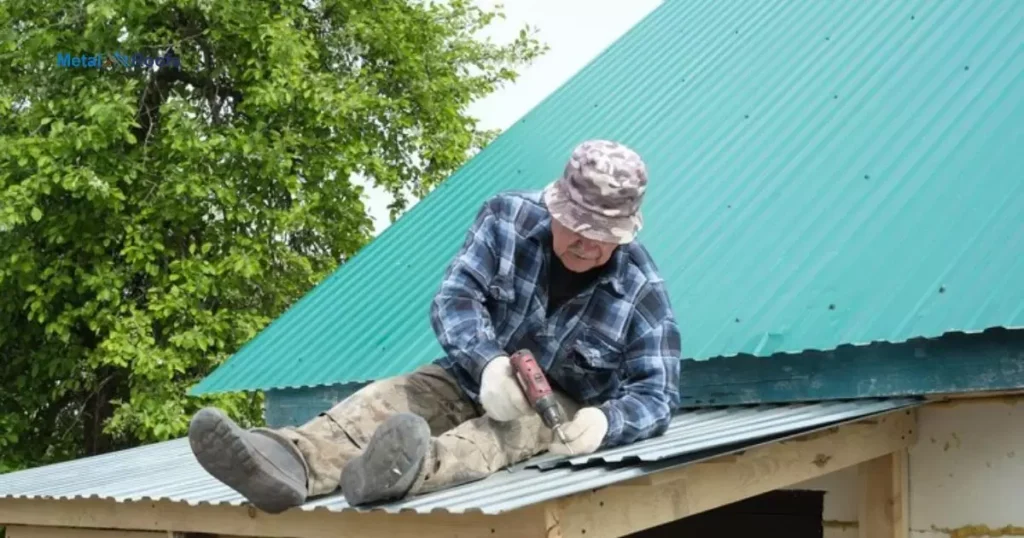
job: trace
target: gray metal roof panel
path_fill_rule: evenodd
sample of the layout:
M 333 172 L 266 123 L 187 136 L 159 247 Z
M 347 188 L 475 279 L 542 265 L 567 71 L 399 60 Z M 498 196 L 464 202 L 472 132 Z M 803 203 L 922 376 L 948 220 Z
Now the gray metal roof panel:
M 477 482 L 373 508 L 393 513 L 405 511 L 496 514 L 604 486 L 868 416 L 916 405 L 917 398 L 711 409 L 678 415 L 664 436 L 625 447 L 603 451 L 587 457 L 569 459 L 541 456 Z M 242 505 L 245 499 L 207 474 L 195 461 L 186 439 L 179 439 L 123 451 L 2 475 L 0 475 L 0 499 L 107 499 L 119 502 L 162 500 L 191 504 Z M 310 499 L 301 510 L 353 511 L 341 494 Z
M 568 459 L 557 456 L 545 455 L 531 462 L 531 466 L 550 468 L 563 464 L 582 465 L 593 462 L 654 461 L 735 443 L 746 443 L 828 423 L 840 422 L 861 416 L 892 410 L 897 400 L 855 400 L 833 402 L 702 409 L 687 412 L 676 417 L 664 435 L 626 446 Z

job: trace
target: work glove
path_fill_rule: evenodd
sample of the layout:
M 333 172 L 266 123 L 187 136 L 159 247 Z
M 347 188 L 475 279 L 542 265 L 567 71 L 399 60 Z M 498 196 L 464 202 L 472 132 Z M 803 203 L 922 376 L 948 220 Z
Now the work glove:
M 487 415 L 493 419 L 502 422 L 510 421 L 521 417 L 533 411 L 526 398 L 513 369 L 508 356 L 499 356 L 488 363 L 481 376 L 480 401 Z
M 579 410 L 571 421 L 561 427 L 566 440 L 564 444 L 556 432 L 548 452 L 564 455 L 581 455 L 593 453 L 599 448 L 604 439 L 608 429 L 608 421 L 604 412 L 596 407 L 586 407 Z

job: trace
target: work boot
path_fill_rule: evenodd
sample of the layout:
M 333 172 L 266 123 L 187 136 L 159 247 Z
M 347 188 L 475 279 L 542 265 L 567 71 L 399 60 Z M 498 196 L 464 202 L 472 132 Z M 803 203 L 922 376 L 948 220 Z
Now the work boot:
M 341 477 L 341 488 L 349 505 L 355 506 L 381 501 L 399 499 L 407 495 L 423 466 L 431 439 L 431 433 L 427 422 L 419 416 L 407 413 L 401 413 L 392 416 L 378 426 L 362 454 L 352 459 L 343 469 Z
M 305 501 L 307 489 L 307 469 L 301 454 L 291 441 L 269 430 L 262 429 L 244 430 L 217 408 L 204 408 L 195 414 L 190 423 L 189 440 L 193 452 L 200 465 L 210 474 L 245 497 L 255 507 L 269 513 L 278 513 L 301 504 Z

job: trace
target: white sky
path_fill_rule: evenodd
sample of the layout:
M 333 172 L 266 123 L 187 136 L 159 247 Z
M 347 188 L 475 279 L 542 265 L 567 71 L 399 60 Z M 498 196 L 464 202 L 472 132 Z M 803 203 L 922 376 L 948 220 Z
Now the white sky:
M 548 52 L 525 69 L 521 69 L 519 78 L 514 84 L 508 85 L 470 107 L 469 114 L 479 118 L 483 129 L 506 129 L 564 83 L 662 2 L 658 0 L 507 0 L 504 4 L 505 20 L 495 20 L 488 35 L 498 42 L 510 41 L 525 23 L 538 28 L 540 40 L 549 46 Z M 368 188 L 367 207 L 378 233 L 390 224 L 387 207 L 391 197 L 376 189 Z M 495 0 L 476 0 L 476 4 L 489 9 L 496 4 Z

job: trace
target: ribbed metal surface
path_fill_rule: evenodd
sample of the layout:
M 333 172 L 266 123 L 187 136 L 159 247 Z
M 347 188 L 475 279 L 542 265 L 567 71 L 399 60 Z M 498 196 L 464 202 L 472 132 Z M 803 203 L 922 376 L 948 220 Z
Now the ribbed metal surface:
M 858 417 L 891 410 L 895 407 L 907 405 L 914 400 L 858 400 L 844 402 L 727 408 L 694 410 L 677 417 L 664 435 L 628 446 L 579 457 L 569 458 L 544 456 L 529 464 L 546 469 L 565 464 L 581 465 L 598 461 L 612 463 L 635 461 L 655 461 L 680 455 L 700 452 L 734 444 L 746 444 L 756 440 L 817 427 L 823 424 L 842 422 Z
M 611 137 L 632 145 L 649 160 L 651 180 L 642 239 L 660 265 L 681 321 L 685 356 L 693 358 L 830 349 L 840 344 L 906 340 L 912 337 L 1024 324 L 1024 151 L 1024 1 L 1008 0 L 978 2 L 788 2 L 780 0 L 669 0 L 472 160 L 199 386 L 198 392 L 315 385 L 374 379 L 408 371 L 441 353 L 428 322 L 429 301 L 481 202 L 500 190 L 542 187 L 560 172 L 573 145 L 589 137 Z
M 476 511 L 494 514 L 572 494 L 779 439 L 865 417 L 916 405 L 917 399 L 894 399 L 796 405 L 730 408 L 697 412 L 677 417 L 670 430 L 662 438 L 573 460 L 540 457 L 477 482 L 381 507 L 388 512 L 411 510 L 424 513 L 436 510 L 458 513 Z M 195 461 L 186 440 L 181 439 L 149 446 L 0 476 L 0 498 L 99 498 L 119 501 L 162 500 L 192 504 L 243 504 L 242 498 L 207 474 Z M 308 502 L 302 509 L 352 510 L 341 495 L 331 495 Z M 614 464 L 634 460 L 634 465 Z

